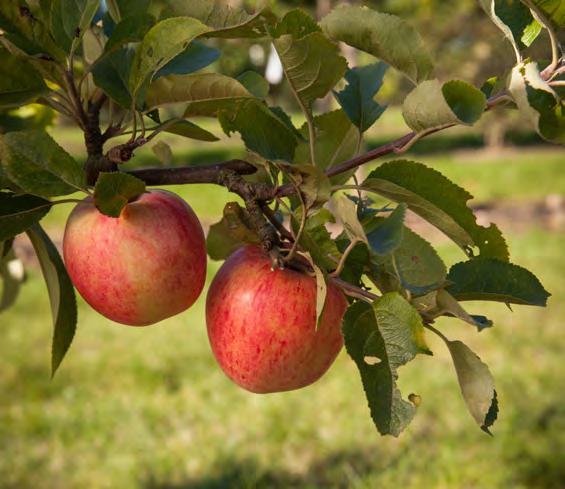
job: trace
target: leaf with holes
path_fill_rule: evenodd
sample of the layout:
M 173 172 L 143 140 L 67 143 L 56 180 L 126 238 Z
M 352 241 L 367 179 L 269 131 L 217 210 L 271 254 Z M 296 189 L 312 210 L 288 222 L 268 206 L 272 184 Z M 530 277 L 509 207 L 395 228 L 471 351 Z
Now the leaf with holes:
M 0 165 L 4 174 L 24 192 L 46 198 L 69 194 L 86 188 L 84 171 L 80 165 L 43 130 L 13 131 L 0 136 Z
M 453 183 L 437 171 L 420 163 L 404 160 L 398 160 L 385 163 L 374 170 L 362 184 L 362 188 L 399 202 L 405 202 L 409 209 L 422 217 L 442 231 L 455 242 L 468 254 L 472 254 L 472 246 L 478 247 L 481 257 L 490 257 L 508 261 L 508 250 L 502 234 L 493 223 L 487 228 L 478 225 L 472 212 L 465 203 L 472 197 L 468 192 Z
M 53 377 L 69 348 L 75 334 L 77 318 L 77 308 L 75 295 L 73 287 L 62 260 L 55 246 L 43 229 L 37 223 L 27 232 L 37 255 L 48 290 L 52 313 L 54 328 L 51 364 Z
M 547 299 L 550 295 L 533 273 L 520 266 L 494 259 L 483 259 L 479 258 L 456 264 L 449 270 L 448 279 L 452 284 L 446 290 L 459 301 L 472 300 L 486 300 L 527 305 L 546 306 Z
M 138 197 L 145 192 L 145 183 L 141 180 L 131 175 L 120 172 L 101 172 L 97 179 L 94 191 L 94 202 L 99 211 L 106 215 L 116 218 L 120 216 L 122 209 L 131 201 Z
M 403 104 L 402 112 L 405 121 L 410 128 L 417 132 L 452 124 L 472 125 L 480 119 L 486 108 L 486 97 L 480 90 L 465 82 L 458 80 L 453 80 L 442 84 L 437 80 L 429 80 L 421 83 L 407 96 Z
M 405 21 L 396 16 L 378 12 L 365 7 L 343 5 L 335 9 L 321 20 L 322 30 L 332 39 L 344 42 L 349 45 L 373 55 L 402 72 L 416 84 L 429 78 L 433 68 L 433 63 L 418 32 Z
M 430 353 L 425 343 L 423 326 L 419 315 L 415 309 L 397 293 L 389 293 L 374 302 L 373 306 L 363 302 L 359 302 L 350 307 L 345 315 L 342 327 L 346 350 L 358 367 L 373 421 L 381 434 L 397 436 L 403 431 L 413 418 L 416 410 L 414 405 L 404 400 L 396 384 L 398 377 L 398 368 L 412 360 L 419 353 Z

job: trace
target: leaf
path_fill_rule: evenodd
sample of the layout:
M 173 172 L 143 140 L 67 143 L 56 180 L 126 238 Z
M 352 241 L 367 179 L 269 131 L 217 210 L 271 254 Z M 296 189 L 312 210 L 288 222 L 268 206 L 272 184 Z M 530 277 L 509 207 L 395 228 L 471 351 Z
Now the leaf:
M 305 227 L 299 241 L 301 246 L 310 253 L 315 263 L 327 270 L 334 270 L 341 254 L 338 249 L 335 241 L 326 229 L 325 224 L 331 221 L 331 215 L 328 210 L 322 208 L 311 214 L 306 221 Z M 295 212 L 296 217 L 291 215 L 291 222 L 294 229 L 297 230 L 299 225 L 296 218 L 299 218 L 299 212 Z
M 473 316 L 466 312 L 455 298 L 448 292 L 444 289 L 439 289 L 436 296 L 437 308 L 438 309 L 431 314 L 443 315 L 448 313 L 469 324 L 476 327 L 479 332 L 486 328 L 490 327 L 494 324 L 484 316 Z
M 284 16 L 276 25 L 271 28 L 270 32 L 271 38 L 277 38 L 283 35 L 290 35 L 297 39 L 303 38 L 309 34 L 322 31 L 320 27 L 314 19 L 307 13 L 303 10 L 298 8 L 289 11 Z
M 321 22 L 322 29 L 332 39 L 345 42 L 351 46 L 371 54 L 387 63 L 403 73 L 415 83 L 428 79 L 433 69 L 433 64 L 421 37 L 415 29 L 406 22 L 398 17 L 378 12 L 365 7 L 343 5 L 330 12 Z
M 74 52 L 81 41 L 85 31 L 90 25 L 99 7 L 99 0 L 52 0 L 50 22 L 51 32 L 55 40 L 67 53 Z
M 165 8 L 161 16 L 162 18 L 184 16 L 195 18 L 210 27 L 210 31 L 206 33 L 206 37 L 233 38 L 250 38 L 263 37 L 265 32 L 263 15 L 266 13 L 264 9 L 259 9 L 254 13 L 250 14 L 245 9 L 231 7 L 227 2 L 215 0 L 167 0 Z
M 132 95 L 130 91 L 128 83 L 131 67 L 135 53 L 133 49 L 125 47 L 106 54 L 97 61 L 93 68 L 93 75 L 94 83 L 122 107 L 127 109 L 131 109 L 132 103 Z
M 46 198 L 68 194 L 85 189 L 85 175 L 80 165 L 43 130 L 27 130 L 11 132 L 0 136 L 0 167 L 7 177 L 26 193 Z
M 164 76 L 178 74 L 180 75 L 192 73 L 208 66 L 217 60 L 221 56 L 221 51 L 194 40 L 186 49 L 175 57 L 164 66 L 155 74 L 154 79 Z
M 150 6 L 151 0 L 106 0 L 106 2 L 111 18 L 117 23 L 130 16 L 140 13 L 145 13 Z
M 515 51 L 519 51 L 531 45 L 541 31 L 541 27 L 532 15 L 529 9 L 522 2 L 514 0 L 479 0 L 482 7 L 494 23 L 504 34 L 514 47 Z
M 342 194 L 334 194 L 331 199 L 331 210 L 333 214 L 343 227 L 346 233 L 351 241 L 358 241 L 368 243 L 367 237 L 357 215 L 357 207 L 354 202 Z
M 264 99 L 268 95 L 270 87 L 268 82 L 261 75 L 256 72 L 252 71 L 246 71 L 238 76 L 237 79 L 252 95 L 258 98 Z
M 537 63 L 533 62 L 525 62 L 516 66 L 512 71 L 509 87 L 510 92 L 520 111 L 542 137 L 551 142 L 565 145 L 565 102 L 559 99 L 556 93 L 540 75 Z
M 490 257 L 508 261 L 508 252 L 506 244 L 498 228 L 493 223 L 487 228 L 478 225 L 472 212 L 465 203 L 472 197 L 468 192 L 453 183 L 437 171 L 420 163 L 404 160 L 398 160 L 385 163 L 372 172 L 361 186 L 365 189 L 399 202 L 405 202 L 411 210 L 438 228 L 460 246 L 468 255 L 472 257 L 472 246 L 478 247 L 481 257 Z
M 17 107 L 32 102 L 39 96 L 46 94 L 49 90 L 40 74 L 28 63 L 24 60 L 13 55 L 4 49 L 0 49 L 0 58 L 2 61 L 0 64 L 0 106 L 12 106 Z
M 360 135 L 358 130 L 351 122 L 343 110 L 337 110 L 314 117 L 314 125 L 316 132 L 316 138 L 314 147 L 315 159 L 318 168 L 326 170 L 353 157 L 359 145 Z M 299 129 L 303 140 L 298 143 L 293 161 L 298 164 L 311 164 L 311 158 L 308 138 L 308 127 L 306 123 Z M 337 183 L 345 183 L 350 177 L 353 172 L 346 172 L 345 174 L 332 177 L 331 181 Z
M 251 225 L 247 212 L 236 202 L 228 202 L 224 208 L 222 219 L 210 227 L 207 237 L 207 253 L 212 260 L 224 260 L 236 250 L 246 243 L 260 244 L 261 240 Z
M 25 279 L 25 273 L 22 261 L 18 259 L 14 252 L 10 244 L 9 249 L 0 254 L 0 276 L 2 284 L 0 299 L 0 313 L 13 305 L 19 294 L 21 285 Z M 0 241 L 0 251 L 9 243 Z
M 520 266 L 494 259 L 476 259 L 456 264 L 449 270 L 448 279 L 452 284 L 446 290 L 459 301 L 470 300 L 486 300 L 528 305 L 546 306 L 547 299 L 550 295 L 534 274 Z
M 372 64 L 347 70 L 345 77 L 348 84 L 341 92 L 334 92 L 334 95 L 345 112 L 353 124 L 363 133 L 374 124 L 387 108 L 374 101 L 375 96 L 382 86 L 384 74 L 389 67 L 384 63 L 378 62 Z
M 461 341 L 450 341 L 446 339 L 446 343 L 451 354 L 456 371 L 461 390 L 469 411 L 482 430 L 490 434 L 489 427 L 493 425 L 496 419 L 498 411 L 497 393 L 495 389 L 494 380 L 486 364 L 482 362 L 478 356 Z
M 316 331 L 319 327 L 321 322 L 323 312 L 325 307 L 327 294 L 327 287 L 326 278 L 324 274 L 314 261 L 309 253 L 305 252 L 304 255 L 305 255 L 309 263 L 312 267 L 314 271 L 316 282 Z
M 185 112 L 185 117 L 196 115 L 212 116 L 216 114 L 218 110 L 229 106 L 242 99 L 253 98 L 252 94 L 238 81 L 225 75 L 210 73 L 188 75 L 171 75 L 160 78 L 150 83 L 146 96 L 147 111 L 167 104 L 185 103 L 189 104 Z
M 533 4 L 537 6 L 545 18 L 542 20 L 547 20 L 554 29 L 561 29 L 565 28 L 565 3 L 561 0 L 531 0 Z
M 174 134 L 188 138 L 203 141 L 213 142 L 220 140 L 215 135 L 190 121 L 182 120 L 167 126 L 164 132 Z
M 307 210 L 322 205 L 329 200 L 331 192 L 331 185 L 329 179 L 321 169 L 310 164 L 304 164 L 302 165 L 294 165 L 289 168 L 290 172 L 298 178 L 297 184 L 304 197 Z
M 31 195 L 18 195 L 0 192 L 0 242 L 4 241 L 17 235 L 23 232 L 33 225 L 41 220 L 48 212 L 52 204 L 50 201 Z
M 403 400 L 396 384 L 398 377 L 397 369 L 411 360 L 419 353 L 430 353 L 424 341 L 424 332 L 420 317 L 416 310 L 397 293 L 389 293 L 378 299 L 372 306 L 363 302 L 358 302 L 349 308 L 344 318 L 342 328 L 347 352 L 355 362 L 359 370 L 373 420 L 381 435 L 390 434 L 397 437 L 411 421 L 415 413 L 415 407 L 410 403 Z
M 104 48 L 104 52 L 107 53 L 121 47 L 126 44 L 141 41 L 145 35 L 155 23 L 155 18 L 147 13 L 139 13 L 125 18 L 116 25 Z
M 228 136 L 233 132 L 239 132 L 245 144 L 246 148 L 257 153 L 267 160 L 277 160 L 292 161 L 297 141 L 294 132 L 282 121 L 263 103 L 254 99 L 239 101 L 236 107 L 220 111 L 218 117 L 223 130 Z
M 325 96 L 343 76 L 347 67 L 347 62 L 339 53 L 338 47 L 330 41 L 320 32 L 310 32 L 306 36 L 299 38 L 292 34 L 285 34 L 273 39 L 273 43 L 278 53 L 286 76 L 294 92 L 307 111 L 311 111 L 311 106 L 314 100 Z
M 417 132 L 450 124 L 457 124 L 472 125 L 480 119 L 486 108 L 486 98 L 482 92 L 466 82 L 454 80 L 442 84 L 437 80 L 429 80 L 421 83 L 407 96 L 403 104 L 402 112 L 405 121 L 410 128 Z
M 116 218 L 120 216 L 122 210 L 127 204 L 135 199 L 145 192 L 145 183 L 141 180 L 131 175 L 120 172 L 101 172 L 96 182 L 94 192 L 94 202 L 99 211 L 108 216 Z
M 50 35 L 48 27 L 30 11 L 31 10 L 20 2 L 4 0 L 0 2 L 0 29 L 5 32 L 3 34 L 8 41 L 28 55 L 35 57 L 47 57 L 61 62 L 65 60 L 65 54 L 56 44 Z
M 431 244 L 405 226 L 402 235 L 401 242 L 394 252 L 394 256 L 389 255 L 384 257 L 371 256 L 371 262 L 379 267 L 377 270 L 373 270 L 371 278 L 378 278 L 380 268 L 391 277 L 398 277 L 401 286 L 417 296 L 425 294 L 440 287 L 446 281 L 447 270 L 445 265 Z
M 37 223 L 27 232 L 37 255 L 49 293 L 54 328 L 51 363 L 52 376 L 54 376 L 64 357 L 69 348 L 75 334 L 77 318 L 77 308 L 75 295 L 73 287 L 62 260 L 55 246 L 43 229 Z
M 159 141 L 151 147 L 152 151 L 162 164 L 166 166 L 170 166 L 173 160 L 173 154 L 171 148 L 168 144 L 163 141 Z
M 186 49 L 192 40 L 211 29 L 196 19 L 185 17 L 177 17 L 164 20 L 153 26 L 145 35 L 135 54 L 129 79 L 129 87 L 132 94 L 137 94 L 143 84 L 172 59 Z
M 386 218 L 381 221 L 377 227 L 367 234 L 367 237 L 370 249 L 379 255 L 387 255 L 395 251 L 399 246 L 403 238 L 404 222 L 405 214 L 407 206 L 404 204 L 399 204 L 393 212 Z

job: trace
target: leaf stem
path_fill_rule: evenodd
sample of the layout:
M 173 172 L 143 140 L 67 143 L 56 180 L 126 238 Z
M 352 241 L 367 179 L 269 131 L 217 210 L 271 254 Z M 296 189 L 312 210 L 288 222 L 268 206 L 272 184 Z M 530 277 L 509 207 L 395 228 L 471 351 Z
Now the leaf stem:
M 360 241 L 359 239 L 353 239 L 344 251 L 341 257 L 337 267 L 334 271 L 329 274 L 330 277 L 339 277 L 343 270 L 348 256 L 354 248 Z

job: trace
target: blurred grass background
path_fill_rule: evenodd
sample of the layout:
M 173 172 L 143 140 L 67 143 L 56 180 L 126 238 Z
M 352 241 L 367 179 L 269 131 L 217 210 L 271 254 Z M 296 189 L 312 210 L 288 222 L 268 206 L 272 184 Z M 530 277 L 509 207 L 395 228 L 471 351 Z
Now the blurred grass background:
M 415 421 L 399 439 L 381 438 L 372 424 L 355 366 L 343 351 L 329 373 L 315 385 L 296 392 L 260 396 L 247 393 L 230 382 L 215 363 L 206 336 L 204 315 L 205 291 L 191 310 L 155 326 L 137 329 L 110 323 L 79 300 L 79 326 L 72 348 L 55 379 L 49 380 L 51 319 L 47 294 L 38 269 L 32 266 L 17 305 L 0 317 L 0 487 L 4 489 L 44 488 L 197 489 L 228 488 L 365 488 L 389 487 L 422 488 L 565 488 L 565 413 L 563 354 L 565 350 L 563 284 L 563 217 L 558 212 L 549 223 L 544 212 L 529 212 L 565 195 L 564 151 L 534 145 L 494 153 L 472 146 L 451 154 L 436 151 L 442 145 L 461 147 L 460 132 L 451 130 L 433 151 L 417 144 L 409 157 L 429 164 L 476 195 L 474 203 L 493 209 L 515 209 L 517 214 L 501 214 L 499 223 L 506 232 L 513 261 L 534 271 L 553 295 L 547 309 L 516 306 L 512 313 L 502 305 L 471 303 L 470 311 L 492 317 L 496 326 L 479 334 L 471 327 L 455 320 L 442 320 L 438 326 L 451 338 L 463 339 L 488 363 L 496 379 L 501 410 L 492 439 L 479 430 L 466 410 L 445 345 L 427 335 L 435 357 L 420 357 L 399 371 L 402 393 L 416 392 L 424 398 Z M 207 146 L 169 138 L 177 163 L 213 161 L 242 155 L 238 140 L 222 140 Z M 193 185 L 175 188 L 194 208 L 206 226 L 219 217 L 229 194 L 220 187 Z M 57 206 L 42 222 L 56 240 L 60 240 L 69 206 Z M 81 158 L 79 133 L 59 126 L 54 136 Z M 441 237 L 436 242 L 448 265 L 465 258 L 456 247 Z M 392 126 L 369 134 L 369 142 L 400 131 L 392 110 Z M 133 164 L 156 164 L 151 150 L 142 149 Z M 208 283 L 220 264 L 209 263 Z

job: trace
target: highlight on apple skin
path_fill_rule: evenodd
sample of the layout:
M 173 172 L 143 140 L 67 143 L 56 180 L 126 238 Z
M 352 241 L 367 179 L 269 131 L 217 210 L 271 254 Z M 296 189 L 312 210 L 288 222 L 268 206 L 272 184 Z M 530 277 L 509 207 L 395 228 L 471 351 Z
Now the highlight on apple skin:
M 99 212 L 89 198 L 76 206 L 71 213 L 67 222 L 63 243 L 64 258 L 68 272 L 75 287 L 90 306 L 104 316 L 118 323 L 135 326 L 143 326 L 155 323 L 184 311 L 196 301 L 204 286 L 206 274 L 206 258 L 205 237 L 199 220 L 189 205 L 175 194 L 162 190 L 150 190 L 126 205 L 118 218 L 109 217 Z
M 226 375 L 237 384 L 251 392 L 264 393 L 287 391 L 304 387 L 318 380 L 330 367 L 343 345 L 341 322 L 347 306 L 347 301 L 343 293 L 334 284 L 329 284 L 325 306 L 318 329 L 316 326 L 316 279 L 305 274 L 288 268 L 272 270 L 270 257 L 259 247 L 250 245 L 241 248 L 232 254 L 219 270 L 211 285 L 207 296 L 206 313 L 208 335 L 214 355 Z

